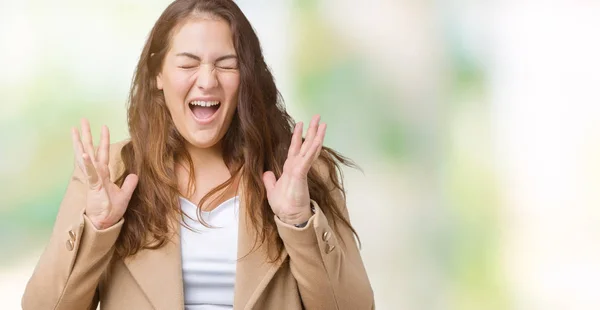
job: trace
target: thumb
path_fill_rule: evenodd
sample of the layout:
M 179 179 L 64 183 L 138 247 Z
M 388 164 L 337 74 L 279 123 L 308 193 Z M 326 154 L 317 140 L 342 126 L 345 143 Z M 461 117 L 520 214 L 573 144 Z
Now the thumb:
M 263 181 L 267 192 L 267 196 L 274 188 L 276 183 L 276 178 L 273 172 L 271 171 L 266 171 L 263 175 Z
M 134 191 L 138 183 L 138 176 L 134 174 L 129 174 L 125 179 L 122 186 L 121 185 L 121 190 L 125 195 L 128 203 L 131 198 Z

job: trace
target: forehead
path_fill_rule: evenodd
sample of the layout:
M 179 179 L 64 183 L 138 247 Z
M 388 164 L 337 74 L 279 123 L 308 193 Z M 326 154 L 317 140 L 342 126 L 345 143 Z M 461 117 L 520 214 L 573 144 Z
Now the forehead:
M 221 18 L 204 14 L 205 15 L 196 16 L 186 19 L 180 26 L 176 28 L 172 38 L 170 50 L 175 53 L 184 52 L 194 53 L 199 55 L 209 53 L 230 53 L 235 52 L 232 37 L 232 33 L 229 24 Z

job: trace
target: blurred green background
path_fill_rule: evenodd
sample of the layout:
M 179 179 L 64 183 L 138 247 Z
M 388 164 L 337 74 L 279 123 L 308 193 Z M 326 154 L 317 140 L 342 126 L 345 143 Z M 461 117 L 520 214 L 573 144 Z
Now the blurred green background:
M 345 170 L 350 215 L 363 243 L 362 254 L 373 286 L 378 309 L 600 309 L 599 279 L 600 162 L 600 73 L 599 3 L 592 1 L 539 4 L 535 2 L 376 0 L 371 1 L 311 0 L 238 0 L 239 4 L 255 28 L 288 108 L 296 120 L 306 120 L 318 112 L 329 125 L 325 143 L 355 160 L 365 171 Z M 109 125 L 113 142 L 127 138 L 125 111 L 127 94 L 136 61 L 151 26 L 170 1 L 110 0 L 101 2 L 20 0 L 0 0 L 0 299 L 1 309 L 18 309 L 23 288 L 47 240 L 74 164 L 69 130 L 83 117 L 90 119 L 95 134 L 103 124 Z

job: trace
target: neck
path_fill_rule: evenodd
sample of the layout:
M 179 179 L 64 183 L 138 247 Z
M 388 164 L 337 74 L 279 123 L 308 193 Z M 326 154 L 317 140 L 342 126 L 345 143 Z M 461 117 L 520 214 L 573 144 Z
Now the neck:
M 225 166 L 223 158 L 222 149 L 220 143 L 216 145 L 209 148 L 199 148 L 189 145 L 186 148 L 191 157 L 193 166 L 196 174 L 201 173 L 208 170 L 209 171 L 213 170 L 217 167 Z
M 195 186 L 194 192 L 187 193 L 190 168 L 187 162 L 180 162 L 176 167 L 176 171 L 180 192 L 193 201 L 198 200 L 206 194 L 209 190 L 226 181 L 231 175 L 228 168 L 225 164 L 220 144 L 209 148 L 197 148 L 188 145 L 186 149 L 189 153 L 191 158 L 194 172 L 194 176 L 192 176 L 194 180 Z

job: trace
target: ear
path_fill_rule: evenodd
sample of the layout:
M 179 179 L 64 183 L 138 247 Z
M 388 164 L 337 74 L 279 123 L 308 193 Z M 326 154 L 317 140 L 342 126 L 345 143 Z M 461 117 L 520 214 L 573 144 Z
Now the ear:
M 164 89 L 163 88 L 162 77 L 162 73 L 163 72 L 159 73 L 156 77 L 157 88 L 160 90 Z

